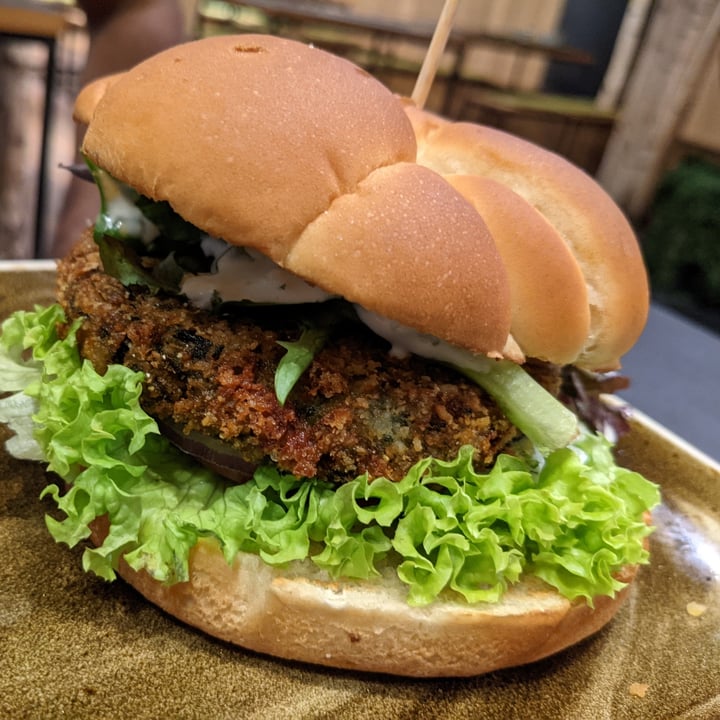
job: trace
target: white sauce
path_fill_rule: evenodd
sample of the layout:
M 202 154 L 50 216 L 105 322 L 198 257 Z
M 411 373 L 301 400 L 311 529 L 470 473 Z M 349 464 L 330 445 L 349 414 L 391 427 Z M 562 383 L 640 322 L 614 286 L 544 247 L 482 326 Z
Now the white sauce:
M 355 304 L 355 309 L 360 320 L 376 334 L 391 343 L 391 355 L 401 358 L 413 354 L 430 359 L 483 373 L 491 371 L 493 361 L 484 356 L 478 356 L 468 350 L 453 346 L 433 336 L 421 333 L 390 319 L 375 314 Z
M 137 238 L 147 245 L 159 234 L 157 227 L 143 215 L 139 209 L 119 191 L 110 198 L 106 199 L 105 217 L 109 219 L 112 226 L 121 236 Z
M 301 278 L 285 270 L 264 255 L 252 249 L 229 246 L 221 240 L 208 236 L 200 243 L 206 256 L 214 258 L 211 272 L 196 275 L 186 274 L 180 288 L 193 306 L 209 309 L 215 296 L 226 302 L 235 301 L 246 301 L 258 303 L 287 304 L 322 302 L 336 297 L 310 284 Z M 433 336 L 425 334 L 355 305 L 355 309 L 359 319 L 376 334 L 385 339 L 391 344 L 390 354 L 400 358 L 412 354 L 484 373 L 490 371 L 492 360 L 451 345 Z
M 181 284 L 181 290 L 194 306 L 209 309 L 214 296 L 226 302 L 237 301 L 248 301 L 258 303 L 289 304 L 322 302 L 332 298 L 330 294 L 308 283 L 299 277 L 283 269 L 261 253 L 247 248 L 230 247 L 222 241 L 208 237 L 202 244 L 203 252 L 214 258 L 212 272 L 194 275 L 186 274 Z

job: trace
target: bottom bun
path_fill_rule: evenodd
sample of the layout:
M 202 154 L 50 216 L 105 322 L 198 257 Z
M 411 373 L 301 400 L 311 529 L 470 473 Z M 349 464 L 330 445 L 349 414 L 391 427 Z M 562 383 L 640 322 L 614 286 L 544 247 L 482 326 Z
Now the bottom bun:
M 271 656 L 332 667 L 415 677 L 470 676 L 532 662 L 558 652 L 598 631 L 616 614 L 628 591 L 627 586 L 614 597 L 598 597 L 592 609 L 583 601 L 569 601 L 540 580 L 524 581 L 510 588 L 500 603 L 471 605 L 442 600 L 425 607 L 408 606 L 405 587 L 392 573 L 375 581 L 330 580 L 309 562 L 296 563 L 284 568 L 272 568 L 255 555 L 240 552 L 231 566 L 226 562 L 216 542 L 202 539 L 191 552 L 189 581 L 169 586 L 152 579 L 145 571 L 136 572 L 122 561 L 119 574 L 146 598 L 176 618 L 219 639 Z M 618 579 L 629 583 L 636 576 L 637 566 L 627 566 Z M 91 540 L 101 542 L 107 530 L 96 524 Z

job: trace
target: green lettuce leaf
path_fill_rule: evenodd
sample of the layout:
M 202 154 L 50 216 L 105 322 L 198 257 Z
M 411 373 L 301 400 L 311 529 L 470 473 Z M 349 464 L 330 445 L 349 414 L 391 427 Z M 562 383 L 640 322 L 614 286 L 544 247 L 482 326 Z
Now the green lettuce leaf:
M 293 342 L 277 342 L 287 351 L 280 361 L 276 370 L 274 381 L 276 395 L 280 404 L 284 404 L 292 389 L 313 360 L 316 354 L 324 345 L 328 336 L 328 331 L 324 328 L 315 327 L 304 329 L 299 339 Z
M 364 475 L 339 487 L 317 480 L 304 480 L 261 466 L 251 482 L 236 486 L 193 464 L 161 436 L 154 421 L 140 407 L 142 376 L 122 366 L 111 366 L 103 377 L 78 356 L 73 325 L 62 340 L 56 330 L 63 321 L 62 311 L 55 307 L 16 314 L 4 324 L 0 345 L 0 362 L 16 369 L 0 382 L 15 400 L 15 411 L 0 409 L 0 422 L 29 402 L 33 413 L 33 439 L 49 468 L 72 485 L 66 492 L 53 482 L 42 493 L 56 502 L 63 519 L 45 519 L 55 540 L 74 546 L 90 535 L 89 523 L 106 516 L 110 532 L 100 547 L 84 550 L 84 568 L 112 580 L 122 556 L 132 567 L 168 584 L 187 580 L 189 552 L 201 537 L 215 538 L 230 563 L 239 551 L 255 553 L 274 566 L 309 559 L 333 578 L 370 578 L 391 567 L 408 589 L 408 603 L 422 606 L 447 595 L 473 603 L 495 601 L 524 574 L 539 577 L 570 599 L 612 595 L 622 586 L 614 576 L 624 564 L 648 562 L 644 540 L 650 532 L 643 515 L 660 501 L 658 488 L 636 473 L 615 465 L 608 440 L 586 431 L 572 446 L 541 456 L 502 455 L 489 473 L 476 473 L 472 463 L 473 449 L 464 446 L 452 461 L 428 458 L 415 465 L 399 483 Z M 22 391 L 15 386 L 24 371 L 29 382 Z

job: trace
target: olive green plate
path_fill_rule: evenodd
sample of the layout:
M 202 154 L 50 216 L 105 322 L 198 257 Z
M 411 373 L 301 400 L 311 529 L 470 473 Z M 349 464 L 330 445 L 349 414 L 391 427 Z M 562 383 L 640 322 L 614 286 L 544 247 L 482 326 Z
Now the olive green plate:
M 635 720 L 649 718 L 720 719 L 720 467 L 640 415 L 619 451 L 622 461 L 663 485 L 664 503 L 654 516 L 657 529 L 651 540 L 652 565 L 643 568 L 627 602 L 613 622 L 594 637 L 557 656 L 530 666 L 467 679 L 416 680 L 329 670 L 264 657 L 215 641 L 163 614 L 121 581 L 109 584 L 81 571 L 79 551 L 55 544 L 45 530 L 43 517 L 51 505 L 37 499 L 46 479 L 41 467 L 0 455 L 0 718 L 208 718 L 435 718 Z M 52 299 L 53 273 L 35 265 L 0 271 L 0 315 Z

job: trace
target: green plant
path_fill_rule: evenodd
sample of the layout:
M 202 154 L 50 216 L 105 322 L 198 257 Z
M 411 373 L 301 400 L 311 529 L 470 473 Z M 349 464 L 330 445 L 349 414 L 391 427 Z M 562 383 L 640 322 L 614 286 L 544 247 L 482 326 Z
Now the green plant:
M 649 221 L 640 236 L 654 293 L 671 304 L 684 308 L 703 309 L 712 313 L 720 312 L 720 166 L 704 160 L 689 158 L 665 175 L 659 186 L 650 211 Z

